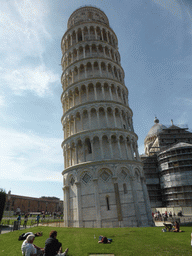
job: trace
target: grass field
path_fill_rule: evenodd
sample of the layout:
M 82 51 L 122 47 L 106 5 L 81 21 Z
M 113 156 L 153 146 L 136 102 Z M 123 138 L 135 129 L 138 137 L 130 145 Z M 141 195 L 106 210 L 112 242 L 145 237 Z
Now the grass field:
M 50 230 L 57 230 L 58 234 L 57 238 L 63 245 L 63 250 L 68 247 L 69 249 L 68 256 L 87 256 L 90 254 L 114 254 L 115 256 L 144 255 L 192 255 L 191 239 L 192 227 L 180 227 L 184 232 L 180 233 L 168 232 L 162 232 L 162 227 L 140 228 L 101 228 L 103 229 L 68 228 L 35 227 L 25 230 L 26 232 L 33 231 L 31 232 L 43 231 L 43 236 L 35 238 L 34 244 L 41 247 L 44 247 L 45 241 L 48 237 Z M 0 235 L 0 256 L 17 256 L 21 255 L 21 247 L 22 241 L 18 241 L 18 237 L 25 231 L 16 231 Z M 98 239 L 99 235 L 103 235 L 113 239 L 112 244 L 98 244 Z M 96 239 L 93 239 L 95 235 Z

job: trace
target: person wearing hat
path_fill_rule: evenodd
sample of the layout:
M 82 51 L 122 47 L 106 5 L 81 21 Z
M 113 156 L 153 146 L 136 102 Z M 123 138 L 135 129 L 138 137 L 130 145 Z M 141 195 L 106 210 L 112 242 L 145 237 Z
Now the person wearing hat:
M 24 256 L 41 256 L 43 254 L 44 250 L 43 248 L 40 248 L 33 244 L 35 237 L 35 235 L 33 234 L 29 234 L 31 235 L 28 235 L 26 239 L 22 244 L 21 248 L 22 254 Z

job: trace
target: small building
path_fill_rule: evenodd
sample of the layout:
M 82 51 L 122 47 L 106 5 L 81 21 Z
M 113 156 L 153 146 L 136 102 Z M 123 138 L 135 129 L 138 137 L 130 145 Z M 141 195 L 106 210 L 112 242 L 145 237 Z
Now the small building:
M 56 212 L 63 212 L 63 201 L 56 197 L 42 197 L 38 198 L 22 196 L 18 195 L 11 194 L 11 191 L 9 191 L 7 195 L 5 209 L 5 211 L 12 211 L 16 213 L 20 213 L 39 212 L 47 212 L 51 213 Z

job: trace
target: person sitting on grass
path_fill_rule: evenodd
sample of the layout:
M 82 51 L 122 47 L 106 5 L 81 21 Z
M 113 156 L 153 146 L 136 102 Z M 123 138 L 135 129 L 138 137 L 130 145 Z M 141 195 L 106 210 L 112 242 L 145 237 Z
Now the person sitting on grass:
M 112 242 L 108 239 L 106 238 L 108 237 L 103 236 L 99 236 L 99 240 L 98 243 L 104 243 L 105 244 L 110 243 Z
M 179 224 L 176 220 L 175 223 L 175 224 L 173 232 L 181 232 Z
M 44 256 L 55 256 L 59 255 L 64 256 L 67 254 L 68 250 L 68 248 L 66 249 L 64 253 L 62 253 L 62 244 L 56 239 L 57 235 L 57 231 L 51 231 L 48 239 L 46 240 L 45 245 L 44 252 Z
M 35 240 L 35 235 L 33 234 L 29 234 L 31 235 L 28 235 L 26 239 L 22 244 L 21 248 L 22 254 L 24 256 L 42 256 L 44 251 L 44 249 L 37 246 L 33 244 L 34 238 Z

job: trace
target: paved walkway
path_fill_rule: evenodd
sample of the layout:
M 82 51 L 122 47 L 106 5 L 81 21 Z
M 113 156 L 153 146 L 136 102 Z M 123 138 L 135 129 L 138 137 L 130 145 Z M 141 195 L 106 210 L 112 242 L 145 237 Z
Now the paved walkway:
M 0 234 L 3 234 L 8 233 L 14 230 L 13 229 L 12 227 L 5 227 L 4 229 L 3 227 Z M 20 227 L 19 231 L 20 230 L 24 230 L 28 228 L 31 228 L 31 226 L 27 226 L 26 228 Z M 23 231 L 23 233 L 24 233 L 24 232 Z

